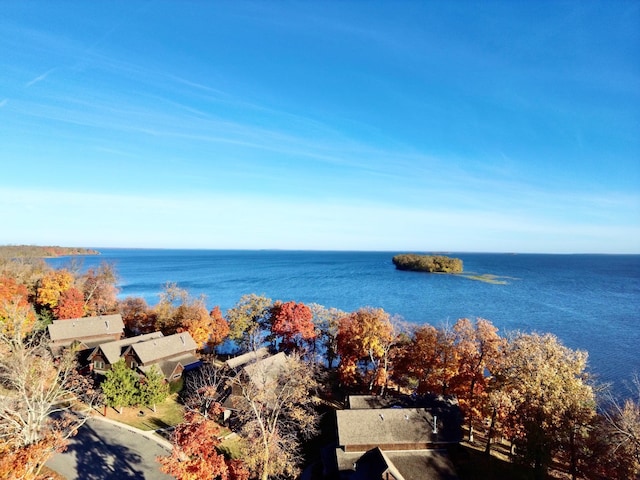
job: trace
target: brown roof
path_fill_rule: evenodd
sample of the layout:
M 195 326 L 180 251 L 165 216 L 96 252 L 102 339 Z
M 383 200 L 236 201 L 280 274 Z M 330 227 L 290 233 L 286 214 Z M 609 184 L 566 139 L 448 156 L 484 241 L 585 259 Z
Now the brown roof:
M 387 409 L 368 409 L 340 410 L 336 411 L 338 434 L 338 445 L 343 446 L 374 445 L 398 445 L 431 443 L 443 441 L 438 433 L 433 434 L 433 415 L 426 409 L 413 408 L 407 409 L 395 408 Z M 440 429 L 440 420 L 437 425 Z
M 244 367 L 244 371 L 254 385 L 262 387 L 275 380 L 279 374 L 283 371 L 287 360 L 287 355 L 283 352 L 279 352 L 278 354 L 262 359 Z
M 191 353 L 186 353 L 166 360 L 162 360 L 156 363 L 138 367 L 144 373 L 146 373 L 155 366 L 159 369 L 166 379 L 170 380 L 177 366 L 180 365 L 184 368 L 197 364 L 201 361 Z
M 353 480 L 370 480 L 383 478 L 381 474 L 385 472 L 391 473 L 396 479 L 413 480 L 458 480 L 455 468 L 451 460 L 444 450 L 430 450 L 391 452 L 376 448 L 364 453 L 344 453 L 341 448 L 336 451 L 339 472 L 355 472 L 349 477 Z
M 58 342 L 68 340 L 73 340 L 102 335 L 111 335 L 122 334 L 124 330 L 124 324 L 120 314 L 109 315 L 61 320 L 55 320 L 52 324 L 48 325 L 49 336 L 53 342 Z
M 253 351 L 228 359 L 225 363 L 226 366 L 234 370 L 246 364 L 268 356 L 269 353 L 267 348 L 260 348 L 259 350 Z
M 143 365 L 171 357 L 178 356 L 190 352 L 195 351 L 197 347 L 196 343 L 188 332 L 183 332 L 177 334 L 150 340 L 143 342 L 134 344 L 129 347 L 133 350 L 140 360 Z
M 128 338 L 116 341 L 102 343 L 97 347 L 94 350 L 88 357 L 90 360 L 100 349 L 109 364 L 114 364 L 119 360 L 124 352 L 125 348 L 133 344 L 164 337 L 161 331 L 151 333 Z

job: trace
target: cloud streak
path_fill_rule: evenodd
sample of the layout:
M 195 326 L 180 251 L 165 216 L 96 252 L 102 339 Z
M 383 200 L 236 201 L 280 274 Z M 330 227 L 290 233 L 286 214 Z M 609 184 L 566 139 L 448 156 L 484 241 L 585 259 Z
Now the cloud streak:
M 36 84 L 41 82 L 45 80 L 52 73 L 57 69 L 53 68 L 36 77 L 32 79 L 25 84 L 25 88 L 29 88 Z

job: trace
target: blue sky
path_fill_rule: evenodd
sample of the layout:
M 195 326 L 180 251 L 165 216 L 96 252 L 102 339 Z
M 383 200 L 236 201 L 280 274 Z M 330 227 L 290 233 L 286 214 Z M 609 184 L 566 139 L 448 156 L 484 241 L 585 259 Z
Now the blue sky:
M 151 2 L 1 2 L 0 19 L 0 243 L 112 247 L 330 249 L 344 250 L 640 253 L 640 28 L 640 2 L 597 2 L 391 2 L 211 2 Z

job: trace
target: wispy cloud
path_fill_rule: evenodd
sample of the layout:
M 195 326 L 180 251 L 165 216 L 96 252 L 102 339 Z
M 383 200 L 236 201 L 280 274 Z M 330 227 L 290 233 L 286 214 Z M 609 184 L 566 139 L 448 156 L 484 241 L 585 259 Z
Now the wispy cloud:
M 36 77 L 31 80 L 25 84 L 25 87 L 28 88 L 38 83 L 43 81 L 52 73 L 57 69 L 53 68 Z

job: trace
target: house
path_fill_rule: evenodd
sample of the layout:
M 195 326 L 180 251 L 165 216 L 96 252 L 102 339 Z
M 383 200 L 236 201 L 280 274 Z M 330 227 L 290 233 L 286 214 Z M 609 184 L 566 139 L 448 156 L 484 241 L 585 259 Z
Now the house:
M 231 363 L 233 370 L 235 380 L 231 380 L 231 389 L 227 393 L 226 391 L 221 403 L 224 409 L 223 419 L 226 421 L 230 419 L 232 411 L 234 411 L 238 401 L 242 400 L 242 387 L 241 383 L 244 382 L 259 390 L 267 388 L 275 381 L 286 366 L 287 357 L 284 352 L 280 352 L 274 355 L 269 355 L 268 350 L 265 348 L 227 360 L 227 364 Z
M 457 479 L 455 471 L 446 453 L 448 447 L 458 444 L 462 439 L 460 415 L 456 400 L 437 397 L 405 398 L 362 396 L 353 396 L 348 399 L 349 408 L 336 411 L 337 443 L 333 462 L 325 462 L 325 474 L 358 480 L 424 480 L 428 479 L 447 480 Z
M 50 339 L 50 349 L 55 355 L 59 354 L 62 348 L 77 344 L 80 350 L 85 350 L 94 348 L 102 343 L 119 340 L 124 336 L 124 324 L 120 314 L 109 315 L 61 320 L 55 320 L 52 324 L 48 325 L 48 331 Z
M 129 345 L 121 355 L 125 358 L 129 358 L 131 368 L 137 368 L 140 372 L 145 373 L 155 366 L 162 372 L 168 382 L 179 379 L 183 372 L 199 367 L 201 362 L 195 354 L 197 349 L 196 343 L 188 332 L 182 332 L 170 336 L 155 338 Z
M 238 373 L 242 367 L 250 363 L 264 358 L 269 356 L 269 352 L 267 348 L 264 347 L 257 350 L 246 353 L 226 360 L 224 364 L 226 368 L 231 370 L 233 372 Z
M 242 374 L 255 386 L 260 389 L 269 388 L 269 385 L 276 381 L 278 377 L 286 368 L 287 356 L 283 351 L 276 354 L 263 358 L 262 358 L 244 366 Z
M 115 363 L 124 358 L 125 362 L 129 368 L 134 368 L 135 359 L 131 351 L 126 356 L 125 353 L 131 345 L 164 337 L 161 331 L 151 333 L 123 339 L 115 341 L 103 343 L 93 349 L 87 358 L 92 370 L 98 373 L 103 373 L 110 369 Z

